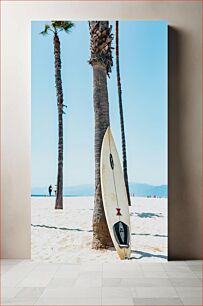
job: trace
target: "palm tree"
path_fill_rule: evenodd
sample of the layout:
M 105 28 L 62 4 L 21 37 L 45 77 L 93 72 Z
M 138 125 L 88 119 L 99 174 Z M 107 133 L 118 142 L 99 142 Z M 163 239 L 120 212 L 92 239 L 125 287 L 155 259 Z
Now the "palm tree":
M 53 34 L 54 53 L 55 67 L 55 82 L 57 99 L 58 117 L 58 163 L 57 182 L 56 201 L 55 205 L 55 209 L 63 209 L 63 121 L 64 107 L 66 107 L 63 100 L 62 78 L 61 77 L 61 53 L 59 36 L 59 32 L 64 31 L 69 34 L 71 28 L 75 25 L 69 21 L 51 21 L 51 24 L 45 24 L 45 29 L 39 34 L 45 35 L 49 33 Z
M 112 57 L 112 49 L 111 45 L 113 37 L 111 33 L 112 27 L 110 26 L 108 21 L 90 21 L 89 23 L 91 56 L 89 62 L 92 66 L 93 70 L 93 95 L 95 119 L 95 194 L 93 218 L 93 240 L 92 247 L 96 249 L 103 248 L 107 248 L 108 246 L 112 246 L 112 241 L 109 232 L 104 212 L 101 190 L 100 173 L 100 156 L 102 143 L 105 132 L 110 123 L 109 114 L 108 89 L 107 88 L 107 76 L 109 76 L 113 64 Z
M 124 123 L 123 109 L 122 100 L 122 93 L 120 75 L 119 55 L 119 23 L 120 22 L 116 21 L 116 62 L 117 82 L 118 94 L 119 102 L 119 106 L 120 120 L 121 130 L 122 148 L 123 168 L 124 179 L 125 183 L 129 207 L 131 204 L 128 180 L 127 165 L 126 146 L 125 134 Z

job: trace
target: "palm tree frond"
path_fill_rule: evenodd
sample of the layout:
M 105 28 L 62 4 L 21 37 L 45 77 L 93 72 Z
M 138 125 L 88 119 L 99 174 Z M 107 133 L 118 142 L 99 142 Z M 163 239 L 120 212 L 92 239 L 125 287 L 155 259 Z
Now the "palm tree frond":
M 49 34 L 48 33 L 48 29 L 49 31 L 50 27 L 48 24 L 45 24 L 45 26 L 44 30 L 39 33 L 43 35 Z
M 56 29 L 56 28 L 60 28 L 61 26 L 61 21 L 56 21 L 52 20 L 51 22 L 52 26 Z
M 64 21 L 62 24 L 62 26 L 63 30 L 67 33 L 69 33 L 71 29 L 75 26 L 74 23 L 73 23 L 70 21 Z
M 51 21 L 51 23 L 55 30 L 56 29 L 61 31 L 63 30 L 67 33 L 69 33 L 71 28 L 74 27 L 74 23 L 73 23 L 70 21 Z

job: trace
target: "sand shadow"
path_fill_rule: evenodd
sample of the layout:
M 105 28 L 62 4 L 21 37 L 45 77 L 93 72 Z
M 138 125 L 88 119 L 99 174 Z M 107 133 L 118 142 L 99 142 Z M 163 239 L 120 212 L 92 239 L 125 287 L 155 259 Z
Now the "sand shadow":
M 129 258 L 129 260 L 136 259 L 138 260 L 144 258 L 153 258 L 151 257 L 157 258 L 166 259 L 167 261 L 168 257 L 164 255 L 157 255 L 141 251 L 138 251 L 132 250 L 131 253 L 135 253 L 141 256 L 139 257 L 137 257 L 133 256 Z
M 37 227 L 51 229 L 55 229 L 67 231 L 71 231 L 86 232 L 94 232 L 91 230 L 84 230 L 76 228 L 74 230 L 74 228 L 58 227 L 54 226 L 42 225 L 37 225 L 31 224 L 32 227 Z
M 159 218 L 164 216 L 162 214 L 148 213 L 143 212 L 141 213 L 135 213 L 138 217 L 143 218 L 153 218 L 158 217 Z
M 131 232 L 131 235 L 136 236 L 147 236 L 160 237 L 167 238 L 168 236 L 167 235 L 153 234 L 155 235 L 151 234 L 147 233 L 147 234 L 138 233 L 138 234 L 133 232 L 132 234 Z

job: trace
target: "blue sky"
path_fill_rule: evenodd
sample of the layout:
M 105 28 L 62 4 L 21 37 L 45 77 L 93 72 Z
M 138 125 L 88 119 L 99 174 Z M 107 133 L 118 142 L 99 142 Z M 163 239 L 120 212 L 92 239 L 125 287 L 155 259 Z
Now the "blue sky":
M 167 21 L 121 21 L 120 26 L 120 65 L 127 148 L 129 181 L 156 185 L 167 184 L 167 56 Z M 64 103 L 68 106 L 67 113 L 64 117 L 64 186 L 69 186 L 94 183 L 94 117 L 92 93 L 92 68 L 87 62 L 89 58 L 89 40 L 88 23 L 76 21 L 74 28 L 70 34 L 60 33 L 62 66 L 62 77 L 64 97 Z M 56 183 L 57 161 L 57 114 L 54 72 L 53 38 L 51 34 L 45 37 L 38 35 L 47 21 L 33 21 L 31 25 L 32 47 L 32 169 L 32 187 L 48 186 Z M 120 125 L 116 81 L 115 53 L 114 55 L 114 65 L 112 74 L 108 82 L 111 126 L 120 156 L 121 152 Z M 113 26 L 114 32 L 114 22 L 111 22 Z

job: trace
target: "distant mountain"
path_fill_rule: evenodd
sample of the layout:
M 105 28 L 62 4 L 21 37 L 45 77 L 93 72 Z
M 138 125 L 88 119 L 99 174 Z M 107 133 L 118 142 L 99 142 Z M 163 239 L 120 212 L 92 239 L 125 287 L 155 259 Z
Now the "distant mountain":
M 76 195 L 85 196 L 90 196 L 94 194 L 94 189 L 93 185 L 87 184 L 83 185 L 80 185 L 68 187 L 64 187 L 64 193 L 65 195 L 69 195 L 78 196 Z
M 148 196 L 165 197 L 167 197 L 168 191 L 168 186 L 166 185 L 162 185 L 156 186 L 147 184 L 137 183 L 129 183 L 130 193 L 134 195 L 135 196 L 145 197 Z
M 137 183 L 130 183 L 129 186 L 131 195 L 142 197 L 148 197 L 146 196 L 153 197 L 153 196 L 160 197 L 167 197 L 168 190 L 167 185 L 163 185 L 157 186 L 147 184 Z M 67 187 L 64 187 L 64 196 L 90 196 L 94 194 L 94 186 L 89 184 L 85 184 L 83 185 L 79 185 Z M 44 196 L 48 195 L 48 187 L 33 187 L 32 190 L 32 196 Z

